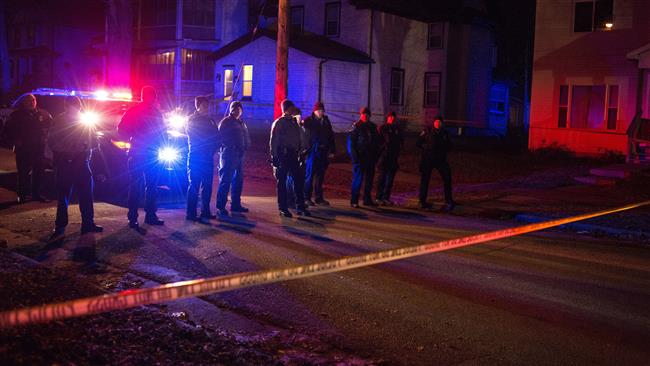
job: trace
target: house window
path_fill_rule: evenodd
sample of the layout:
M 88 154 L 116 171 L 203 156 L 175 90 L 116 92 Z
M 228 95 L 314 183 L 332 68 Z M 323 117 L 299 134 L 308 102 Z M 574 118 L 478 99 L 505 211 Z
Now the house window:
M 167 39 L 171 40 L 176 38 L 176 0 L 141 0 L 139 4 L 139 11 L 141 22 L 141 37 L 143 40 L 162 39 Z
M 242 88 L 242 98 L 251 98 L 252 96 L 253 71 L 253 65 L 243 65 Z
M 183 0 L 183 38 L 189 39 L 206 40 L 211 40 L 215 39 L 215 0 Z
M 183 80 L 202 81 L 212 81 L 214 74 L 214 68 L 213 63 L 210 58 L 210 53 L 205 51 L 190 50 L 184 49 L 182 51 L 181 74 Z
M 569 90 L 567 85 L 560 85 L 559 102 L 558 125 L 559 128 L 563 128 L 567 127 L 568 110 Z
M 616 120 L 618 116 L 618 93 L 619 89 L 617 85 L 572 85 L 569 92 L 569 86 L 564 85 L 560 87 L 560 97 L 558 127 L 567 127 L 583 129 L 616 129 Z
M 155 26 L 176 25 L 176 0 L 142 0 L 141 3 L 142 26 Z
M 138 61 L 140 72 L 140 74 L 144 80 L 173 80 L 173 66 L 175 55 L 175 51 L 168 51 L 154 54 L 138 56 Z
M 443 23 L 430 23 L 428 26 L 428 36 L 427 49 L 436 49 L 443 48 L 443 37 L 444 27 Z
M 424 97 L 424 106 L 431 108 L 440 108 L 440 86 L 441 74 L 436 72 L 429 72 L 425 74 Z
M 233 88 L 234 76 L 234 66 L 228 65 L 229 66 L 224 66 L 223 78 L 224 86 L 224 100 L 228 100 L 232 99 Z
M 610 85 L 608 91 L 608 97 L 607 120 L 606 122 L 608 130 L 615 130 L 617 126 L 616 125 L 618 114 L 618 85 Z
M 390 90 L 390 105 L 403 105 L 404 81 L 404 69 L 396 68 L 391 69 Z
M 291 7 L 290 18 L 290 25 L 291 33 L 298 34 L 302 34 L 304 27 L 304 6 L 295 6 Z
M 330 3 L 325 4 L 325 35 L 329 37 L 338 37 L 340 34 L 340 2 Z
M 591 32 L 595 30 L 600 30 L 607 29 L 606 24 L 613 22 L 613 0 L 603 0 L 585 1 L 579 0 L 575 2 L 574 9 L 574 32 Z

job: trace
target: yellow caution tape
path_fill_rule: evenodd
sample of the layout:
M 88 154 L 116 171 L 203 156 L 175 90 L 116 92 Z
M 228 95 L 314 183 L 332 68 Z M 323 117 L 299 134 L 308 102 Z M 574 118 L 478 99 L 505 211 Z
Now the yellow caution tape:
M 244 273 L 171 283 L 151 288 L 127 290 L 119 293 L 99 296 L 12 310 L 0 313 L 0 327 L 7 327 L 94 314 L 191 297 L 201 296 L 253 286 L 309 277 L 388 262 L 477 244 L 499 239 L 516 236 L 566 224 L 649 205 L 650 200 L 613 209 L 495 231 L 449 240 L 370 253 L 362 255 L 343 257 L 339 259 L 306 265 Z

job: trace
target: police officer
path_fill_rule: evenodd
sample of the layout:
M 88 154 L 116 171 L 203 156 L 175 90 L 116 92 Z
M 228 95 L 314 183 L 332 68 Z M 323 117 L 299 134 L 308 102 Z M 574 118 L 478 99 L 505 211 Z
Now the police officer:
M 326 206 L 330 203 L 323 198 L 323 184 L 325 173 L 329 163 L 329 159 L 334 156 L 335 148 L 335 142 L 333 129 L 328 117 L 325 113 L 324 104 L 319 101 L 314 105 L 312 114 L 303 121 L 303 126 L 308 144 L 308 152 L 305 167 L 305 188 L 304 192 L 307 205 L 313 206 L 317 204 Z M 313 190 L 315 194 L 315 202 L 311 200 Z
M 398 159 L 404 141 L 402 131 L 396 119 L 396 114 L 390 111 L 385 122 L 379 129 L 380 147 L 380 152 L 378 164 L 379 175 L 377 183 L 377 203 L 383 205 L 395 205 L 390 199 L 393 184 L 396 173 L 398 169 Z
M 246 124 L 242 118 L 243 107 L 240 101 L 233 101 L 229 107 L 229 115 L 220 121 L 218 125 L 218 129 L 221 142 L 221 152 L 219 170 L 219 182 L 216 206 L 219 214 L 226 217 L 228 213 L 226 206 L 229 190 L 231 195 L 231 211 L 243 213 L 249 212 L 249 209 L 241 205 L 241 195 L 243 187 L 243 161 L 245 153 L 251 145 L 250 135 Z
M 355 208 L 359 207 L 358 202 L 362 183 L 365 181 L 364 189 L 363 204 L 367 206 L 377 206 L 372 199 L 371 193 L 374 177 L 375 166 L 378 154 L 379 138 L 376 125 L 370 121 L 371 114 L 369 108 L 365 107 L 360 110 L 360 119 L 354 123 L 353 128 L 348 138 L 348 151 L 353 164 L 353 174 L 351 198 L 351 206 Z
M 199 96 L 195 98 L 196 112 L 189 117 L 186 129 L 188 140 L 189 151 L 188 158 L 188 177 L 189 181 L 187 197 L 186 220 L 197 221 L 197 208 L 199 189 L 201 192 L 201 212 L 200 219 L 212 219 L 217 217 L 210 212 L 210 201 L 212 193 L 212 188 L 214 172 L 214 155 L 218 147 L 218 126 L 215 120 L 208 115 L 209 107 L 209 99 L 203 96 Z
M 124 138 L 129 139 L 131 146 L 128 153 L 129 184 L 128 199 L 128 212 L 129 228 L 139 229 L 138 218 L 138 208 L 141 195 L 141 188 L 144 183 L 145 195 L 145 223 L 151 225 L 163 225 L 164 221 L 157 217 L 156 212 L 157 182 L 160 168 L 158 164 L 158 149 L 166 142 L 166 126 L 161 113 L 158 108 L 158 100 L 156 90 L 150 86 L 144 86 L 141 91 L 142 102 L 126 111 L 118 126 L 118 133 Z
M 17 103 L 17 109 L 11 113 L 6 122 L 4 130 L 4 137 L 14 148 L 18 178 L 17 183 L 17 203 L 25 203 L 29 192 L 33 201 L 48 202 L 40 193 L 41 182 L 44 169 L 43 165 L 44 155 L 48 132 L 51 126 L 52 118 L 48 112 L 37 108 L 37 102 L 35 96 L 31 94 L 25 94 Z M 30 180 L 30 170 L 31 172 L 31 183 Z
M 49 241 L 55 241 L 62 238 L 68 222 L 68 206 L 73 189 L 77 192 L 82 223 L 81 228 L 81 233 L 102 232 L 103 228 L 94 223 L 93 196 L 93 179 L 89 164 L 92 150 L 97 146 L 94 127 L 91 120 L 87 121 L 81 118 L 81 100 L 75 96 L 70 96 L 65 99 L 65 111 L 54 119 L 52 128 L 50 132 L 48 142 L 53 154 L 57 195 L 58 203 L 54 230 Z
M 294 182 L 293 187 L 295 198 L 296 209 L 298 215 L 311 216 L 305 205 L 303 190 L 304 186 L 304 173 L 300 168 L 300 156 L 305 149 L 301 128 L 297 121 L 293 118 L 292 111 L 295 105 L 289 100 L 284 99 L 281 104 L 283 115 L 279 118 L 275 120 L 271 128 L 270 143 L 270 154 L 276 180 L 276 186 L 278 205 L 281 217 L 292 217 L 292 213 L 288 210 L 287 199 L 287 176 L 292 177 Z
M 419 198 L 419 204 L 421 209 L 430 209 L 431 205 L 427 202 L 428 188 L 432 170 L 435 169 L 440 173 L 444 186 L 445 210 L 450 211 L 454 208 L 455 204 L 452 198 L 451 171 L 450 167 L 447 161 L 447 155 L 451 148 L 451 141 L 448 133 L 444 128 L 442 116 L 437 116 L 432 123 L 427 123 L 417 139 L 416 144 L 422 151 L 420 167 L 421 178 Z

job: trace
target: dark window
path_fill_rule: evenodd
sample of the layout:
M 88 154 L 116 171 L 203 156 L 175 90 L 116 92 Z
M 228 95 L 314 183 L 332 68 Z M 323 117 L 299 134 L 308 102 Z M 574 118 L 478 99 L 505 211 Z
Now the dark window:
M 183 5 L 183 38 L 206 40 L 210 40 L 215 39 L 215 0 L 184 0 Z
M 304 26 L 304 6 L 297 6 L 291 7 L 290 18 L 290 26 L 291 32 L 295 34 L 299 34 L 303 32 Z
M 428 38 L 427 49 L 436 49 L 443 48 L 444 23 L 430 23 L 428 26 Z
M 390 87 L 390 105 L 403 105 L 404 83 L 404 70 L 399 68 L 393 68 L 391 72 Z
M 578 1 L 575 3 L 574 14 L 574 32 L 591 32 L 595 30 L 600 30 L 607 29 L 607 24 L 613 22 L 613 0 L 597 0 L 593 1 Z
M 606 23 L 613 23 L 613 0 L 598 0 L 595 2 L 594 21 L 594 27 L 597 29 L 606 29 Z
M 611 130 L 615 130 L 617 126 L 618 106 L 618 85 L 610 85 L 609 88 L 608 102 L 607 115 L 607 129 Z
M 563 128 L 567 127 L 568 107 L 569 93 L 569 89 L 567 85 L 561 85 L 560 87 L 559 106 L 558 127 Z
M 424 98 L 424 107 L 436 108 L 440 107 L 440 88 L 441 74 L 439 73 L 429 72 L 425 73 Z
M 141 0 L 140 5 L 141 27 L 141 38 L 145 40 L 158 39 L 176 39 L 176 0 Z
M 325 4 L 325 35 L 329 37 L 338 37 L 340 34 L 340 2 L 330 3 Z
M 176 0 L 142 0 L 141 6 L 142 26 L 153 26 L 176 25 Z

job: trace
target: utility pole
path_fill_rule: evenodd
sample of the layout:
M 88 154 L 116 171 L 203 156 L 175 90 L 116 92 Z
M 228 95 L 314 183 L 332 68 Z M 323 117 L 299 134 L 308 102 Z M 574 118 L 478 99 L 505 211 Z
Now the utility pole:
M 288 27 L 290 7 L 289 0 L 278 0 L 278 15 L 277 38 L 276 73 L 274 96 L 274 119 L 276 119 L 282 115 L 280 103 L 287 98 L 288 92 L 288 58 L 289 32 Z

